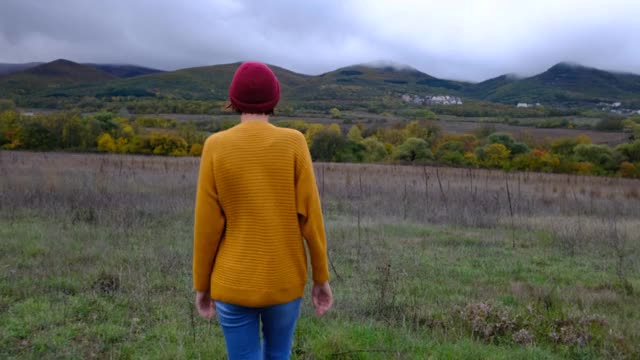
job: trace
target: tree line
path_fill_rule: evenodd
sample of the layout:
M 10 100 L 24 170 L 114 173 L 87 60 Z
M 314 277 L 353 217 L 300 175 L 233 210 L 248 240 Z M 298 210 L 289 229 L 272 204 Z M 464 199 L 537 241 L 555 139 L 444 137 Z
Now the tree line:
M 361 122 L 342 129 L 337 123 L 327 125 L 296 120 L 275 121 L 274 125 L 296 129 L 304 134 L 314 160 L 318 161 L 363 163 L 396 162 L 411 164 L 439 164 L 451 166 L 488 168 L 593 175 L 613 175 L 640 179 L 640 116 L 625 119 L 624 125 L 630 134 L 630 141 L 613 147 L 595 144 L 585 134 L 551 141 L 537 141 L 533 139 L 515 139 L 510 134 L 497 132 L 485 125 L 472 134 L 447 134 L 431 121 L 421 120 L 405 122 L 389 127 L 364 126 Z M 0 112 L 0 148 L 7 150 L 20 149 L 46 151 L 56 150 L 178 156 L 200 156 L 205 138 L 211 133 L 235 126 L 238 121 L 199 121 L 181 122 L 165 117 L 126 117 L 107 112 L 85 115 L 78 113 L 59 112 L 29 116 L 13 110 Z

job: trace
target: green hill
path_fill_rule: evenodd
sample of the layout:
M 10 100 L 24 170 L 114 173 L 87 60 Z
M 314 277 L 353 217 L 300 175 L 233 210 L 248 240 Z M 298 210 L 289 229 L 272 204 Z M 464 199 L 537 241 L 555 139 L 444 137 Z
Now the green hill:
M 92 83 L 106 82 L 115 79 L 114 76 L 88 66 L 66 60 L 60 59 L 52 62 L 36 66 L 23 71 L 0 77 L 0 98 L 5 97 L 49 95 L 65 88 L 64 93 L 68 87 Z
M 314 77 L 300 87 L 296 89 L 295 98 L 302 101 L 319 100 L 368 101 L 389 94 L 401 94 L 405 93 L 424 94 L 455 94 L 467 84 L 464 83 L 438 79 L 412 68 L 400 68 L 389 66 L 378 67 L 365 65 L 356 65 L 343 68 Z
M 64 91 L 67 96 L 94 96 L 98 97 L 115 96 L 146 96 L 172 99 L 201 100 L 225 100 L 233 74 L 239 63 L 191 68 L 168 72 L 155 73 L 124 79 L 119 79 L 90 86 L 70 88 Z M 283 92 L 287 92 L 293 87 L 301 86 L 308 77 L 276 66 L 270 66 L 278 77 L 282 85 Z
M 464 92 L 465 96 L 473 98 L 485 98 L 491 96 L 500 88 L 504 86 L 509 85 L 519 80 L 517 76 L 513 75 L 502 75 L 497 77 L 478 83 L 470 85 L 464 88 Z
M 164 71 L 156 69 L 133 65 L 104 64 L 93 64 L 87 63 L 86 65 L 119 78 L 127 78 L 149 74 L 164 72 Z
M 489 86 L 484 83 L 477 84 L 475 88 L 470 88 L 468 94 L 474 94 L 480 99 L 488 101 L 506 103 L 529 102 L 538 102 L 546 104 L 554 104 L 567 106 L 576 105 L 582 105 L 604 101 L 632 101 L 640 98 L 640 76 L 632 74 L 615 73 L 568 63 L 560 63 L 540 74 L 527 78 L 511 81 L 495 81 Z M 479 87 L 483 87 L 481 91 L 477 91 Z
M 302 104 L 306 107 L 322 109 L 334 106 L 355 107 L 367 107 L 390 96 L 398 99 L 401 94 L 430 95 L 456 95 L 468 100 L 477 100 L 515 105 L 519 102 L 536 103 L 553 106 L 592 106 L 600 101 L 633 103 L 640 103 L 640 75 L 616 73 L 561 62 L 541 74 L 526 78 L 504 75 L 478 83 L 470 83 L 440 79 L 406 66 L 390 66 L 356 65 L 342 68 L 316 76 L 299 74 L 277 66 L 270 65 L 280 80 L 284 99 L 289 103 Z M 0 97 L 19 99 L 21 104 L 55 104 L 55 99 L 64 97 L 67 104 L 89 98 L 103 99 L 113 97 L 170 99 L 179 100 L 226 100 L 229 84 L 239 63 L 199 67 L 167 72 L 141 67 L 125 65 L 78 64 L 67 60 L 57 60 L 22 71 L 0 77 Z

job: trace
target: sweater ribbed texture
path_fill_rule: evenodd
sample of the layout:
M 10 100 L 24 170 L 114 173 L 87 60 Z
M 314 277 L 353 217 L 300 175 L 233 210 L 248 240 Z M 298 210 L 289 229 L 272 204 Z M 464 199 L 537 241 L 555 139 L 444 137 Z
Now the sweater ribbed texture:
M 266 122 L 245 122 L 227 130 L 211 135 L 204 144 L 198 180 L 195 211 L 193 266 L 194 288 L 199 291 L 209 290 L 213 299 L 243 306 L 258 307 L 288 302 L 302 296 L 307 278 L 307 261 L 303 239 L 307 241 L 314 283 L 323 283 L 329 279 L 325 234 L 319 196 L 310 155 L 304 136 L 295 130 L 276 127 Z

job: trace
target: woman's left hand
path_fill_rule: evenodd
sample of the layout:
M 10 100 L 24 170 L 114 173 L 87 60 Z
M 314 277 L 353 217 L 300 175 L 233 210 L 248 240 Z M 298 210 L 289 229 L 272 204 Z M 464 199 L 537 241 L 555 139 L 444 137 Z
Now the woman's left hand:
M 215 304 L 208 291 L 202 292 L 198 291 L 196 295 L 195 305 L 200 315 L 201 316 L 207 319 L 211 319 L 211 318 L 216 316 L 216 309 Z

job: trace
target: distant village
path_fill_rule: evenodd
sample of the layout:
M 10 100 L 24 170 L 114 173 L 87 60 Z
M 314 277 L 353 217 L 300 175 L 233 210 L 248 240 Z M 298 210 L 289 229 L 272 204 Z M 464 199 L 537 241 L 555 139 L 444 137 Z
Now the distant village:
M 517 103 L 516 107 L 519 108 L 525 108 L 538 107 L 543 106 L 539 103 L 532 104 L 526 103 Z
M 422 96 L 411 94 L 404 94 L 400 96 L 404 102 L 408 103 L 424 105 L 462 105 L 463 101 L 460 97 L 449 95 L 432 95 Z M 640 115 L 640 110 L 624 108 L 621 102 L 608 103 L 602 102 L 597 104 L 597 108 L 602 111 L 623 115 L 633 115 L 637 114 Z M 518 108 L 534 108 L 543 106 L 540 102 L 532 103 L 519 102 L 514 105 Z
M 461 98 L 456 96 L 446 95 L 425 96 L 423 97 L 416 95 L 407 94 L 403 94 L 401 97 L 404 102 L 416 104 L 433 105 L 462 105 L 463 103 Z
M 598 107 L 601 111 L 614 113 L 624 115 L 633 115 L 637 114 L 640 115 L 640 110 L 637 110 L 624 108 L 621 102 L 617 102 L 609 103 L 602 102 L 597 104 Z

